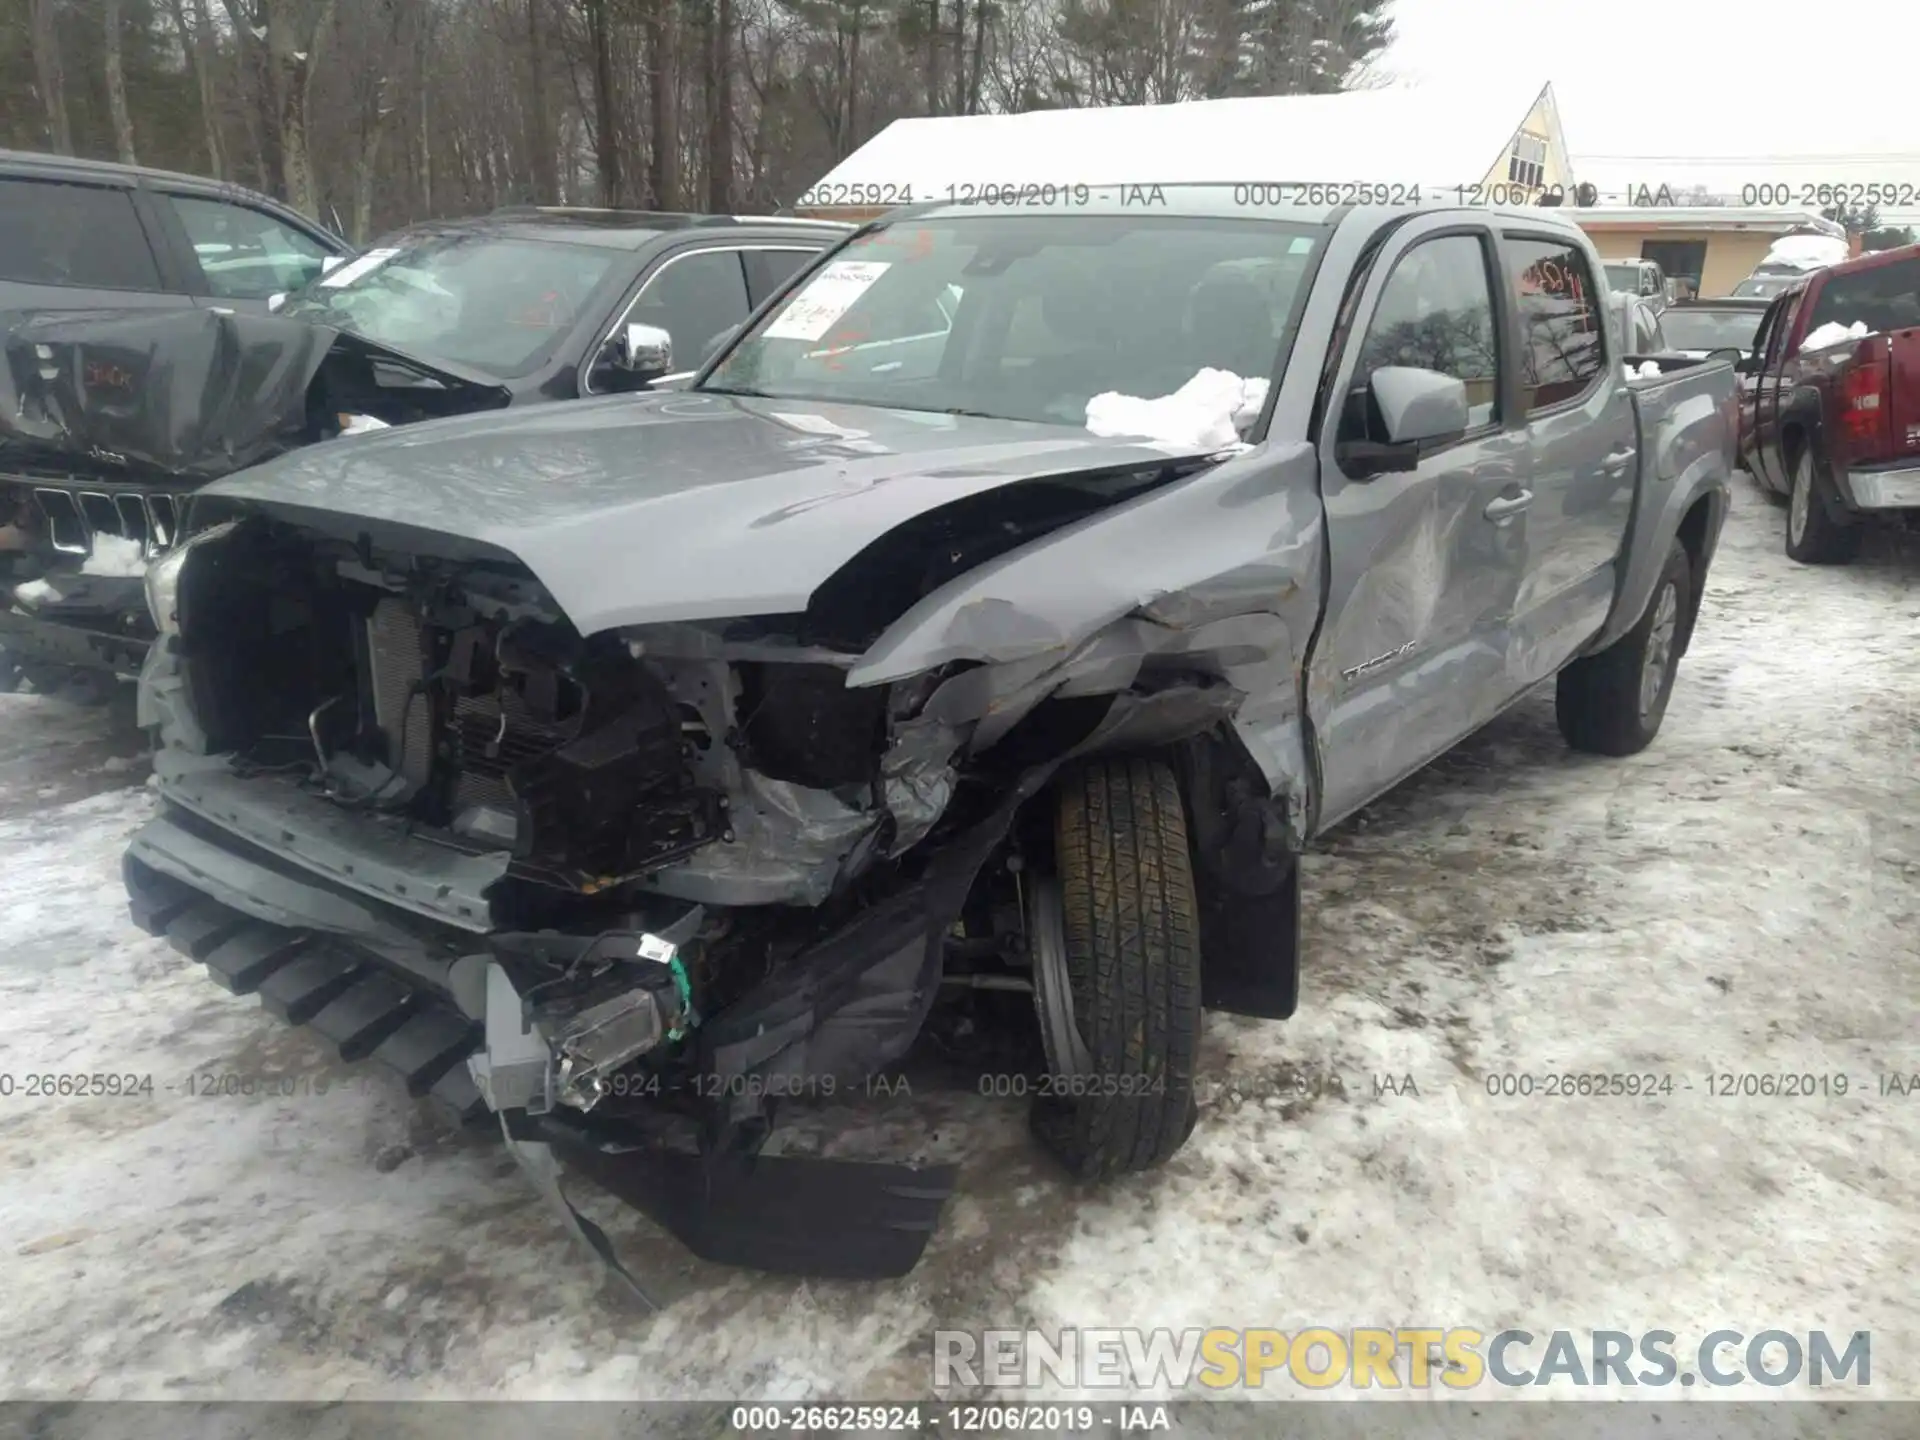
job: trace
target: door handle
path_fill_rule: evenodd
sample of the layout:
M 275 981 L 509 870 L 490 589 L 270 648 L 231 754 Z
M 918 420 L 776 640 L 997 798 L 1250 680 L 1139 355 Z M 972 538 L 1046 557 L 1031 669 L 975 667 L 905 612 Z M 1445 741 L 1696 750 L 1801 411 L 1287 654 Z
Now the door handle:
M 1509 497 L 1499 497 L 1488 503 L 1483 512 L 1486 518 L 1497 524 L 1502 523 L 1525 510 L 1531 505 L 1534 497 L 1532 491 L 1523 489 L 1517 495 Z
M 1602 471 L 1609 475 L 1617 475 L 1624 471 L 1635 457 L 1636 451 L 1632 449 L 1625 449 L 1607 453 L 1602 462 Z

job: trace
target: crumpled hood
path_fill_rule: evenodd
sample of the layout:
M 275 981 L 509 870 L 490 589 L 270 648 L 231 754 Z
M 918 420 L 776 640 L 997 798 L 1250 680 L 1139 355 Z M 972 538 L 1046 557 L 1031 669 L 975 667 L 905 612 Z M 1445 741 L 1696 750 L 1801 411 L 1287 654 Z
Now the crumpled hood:
M 350 536 L 362 521 L 448 536 L 524 562 L 585 635 L 620 625 L 800 611 L 818 586 L 868 544 L 912 517 L 975 493 L 1026 479 L 1164 465 L 1208 453 L 1188 447 L 1096 437 L 1076 427 L 839 405 L 671 392 L 515 409 L 358 436 L 293 453 L 207 487 L 204 496 L 249 501 L 296 521 Z

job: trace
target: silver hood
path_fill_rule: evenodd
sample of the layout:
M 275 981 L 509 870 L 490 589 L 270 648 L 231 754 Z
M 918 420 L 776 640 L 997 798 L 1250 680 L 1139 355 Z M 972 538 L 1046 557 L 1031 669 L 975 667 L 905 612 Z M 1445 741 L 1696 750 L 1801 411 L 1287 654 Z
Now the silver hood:
M 583 635 L 622 625 L 799 611 L 820 584 L 872 542 L 906 520 L 969 495 L 1024 480 L 1161 466 L 1206 455 L 1203 449 L 1096 437 L 1077 427 L 930 413 L 680 392 L 531 407 L 399 428 L 304 449 L 217 482 L 201 494 L 246 502 L 337 534 L 396 529 L 420 539 L 453 536 L 467 553 L 517 558 L 542 582 Z

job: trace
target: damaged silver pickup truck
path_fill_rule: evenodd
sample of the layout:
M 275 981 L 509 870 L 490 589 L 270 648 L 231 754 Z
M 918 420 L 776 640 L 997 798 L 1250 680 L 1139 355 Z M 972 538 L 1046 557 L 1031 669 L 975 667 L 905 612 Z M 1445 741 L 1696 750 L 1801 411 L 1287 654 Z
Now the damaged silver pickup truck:
M 239 992 L 468 1115 L 491 1113 L 568 1225 L 618 1270 L 610 1248 L 561 1191 L 561 1161 L 641 1208 L 709 1259 L 847 1277 L 905 1273 L 919 1258 L 957 1176 L 953 1166 L 799 1157 L 766 1144 L 777 1113 L 823 1078 L 851 1086 L 905 1054 L 944 994 L 1021 990 L 1056 1087 L 1032 1112 L 1038 1139 L 1083 1177 L 1153 1168 L 1188 1139 L 1203 1008 L 1279 1019 L 1297 1005 L 1302 848 L 1549 679 L 1570 745 L 1615 756 L 1646 747 L 1660 726 L 1729 501 L 1733 372 L 1726 364 L 1616 354 L 1597 255 L 1573 224 L 1541 210 L 1236 208 L 1225 189 L 1168 187 L 1166 205 L 899 210 L 801 272 L 683 391 L 437 422 L 294 453 L 201 490 L 180 543 L 146 580 L 160 634 L 139 686 L 163 810 L 134 837 L 124 865 L 134 915 Z

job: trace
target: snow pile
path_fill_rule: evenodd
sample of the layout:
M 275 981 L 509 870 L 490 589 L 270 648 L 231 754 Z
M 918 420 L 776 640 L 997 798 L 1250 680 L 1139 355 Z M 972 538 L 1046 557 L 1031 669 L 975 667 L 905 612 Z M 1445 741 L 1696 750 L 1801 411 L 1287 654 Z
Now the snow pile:
M 1788 235 L 1775 240 L 1762 264 L 1790 265 L 1797 268 L 1811 270 L 1841 263 L 1849 259 L 1846 240 L 1824 235 Z
M 124 578 L 141 576 L 147 570 L 143 544 L 130 538 L 104 535 L 96 535 L 91 553 L 82 567 L 81 573 L 95 576 Z
M 1836 322 L 1829 322 L 1815 329 L 1805 337 L 1800 347 L 1803 352 L 1821 349 L 1853 339 L 1863 338 L 1870 333 L 1868 327 L 1862 322 L 1855 321 L 1850 327 Z
M 1173 394 L 1147 400 L 1110 391 L 1094 396 L 1087 404 L 1086 428 L 1095 435 L 1111 437 L 1148 437 L 1157 442 L 1205 448 L 1229 446 L 1240 442 L 1240 427 L 1251 423 L 1264 404 L 1269 382 L 1265 378 L 1245 379 L 1224 370 L 1204 368 Z
M 1658 378 L 1664 373 L 1656 361 L 1643 361 L 1637 366 L 1630 364 L 1624 366 L 1625 378 L 1629 380 L 1640 379 Z
M 342 427 L 340 434 L 344 436 L 366 433 L 391 428 L 389 424 L 373 416 L 361 414 L 353 414 L 341 416 Z

